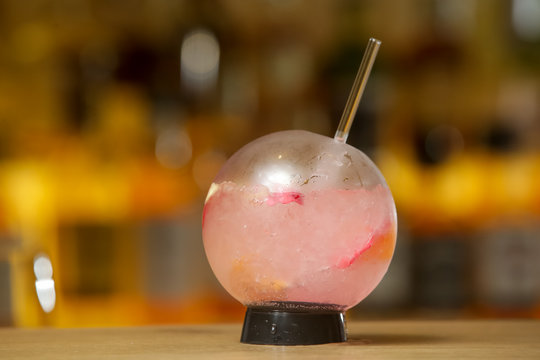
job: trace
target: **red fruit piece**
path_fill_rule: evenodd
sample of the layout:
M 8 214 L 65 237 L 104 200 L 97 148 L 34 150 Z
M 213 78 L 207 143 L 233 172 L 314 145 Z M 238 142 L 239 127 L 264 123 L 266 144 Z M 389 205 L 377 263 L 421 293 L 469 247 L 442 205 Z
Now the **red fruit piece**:
M 295 202 L 303 206 L 303 199 L 304 195 L 298 192 L 282 192 L 278 193 L 274 192 L 270 193 L 266 201 L 268 205 L 272 206 L 278 203 L 285 204 L 292 203 L 290 202 Z
M 340 269 L 344 269 L 347 268 L 353 264 L 360 255 L 371 248 L 373 243 L 373 237 L 370 238 L 370 239 L 362 249 L 356 250 L 354 252 L 351 256 L 345 256 L 339 259 L 338 264 L 337 262 L 336 267 Z

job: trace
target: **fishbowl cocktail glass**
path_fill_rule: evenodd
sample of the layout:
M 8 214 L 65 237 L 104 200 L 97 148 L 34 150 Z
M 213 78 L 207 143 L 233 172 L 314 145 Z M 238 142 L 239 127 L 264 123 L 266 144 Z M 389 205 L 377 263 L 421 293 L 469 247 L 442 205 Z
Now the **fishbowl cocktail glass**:
M 307 131 L 291 130 L 266 135 L 244 146 L 228 160 L 216 177 L 207 195 L 203 216 L 203 241 L 208 260 L 218 280 L 231 295 L 249 308 L 275 311 L 317 313 L 330 312 L 341 313 L 357 304 L 375 288 L 386 272 L 394 252 L 397 224 L 395 206 L 391 193 L 382 175 L 370 159 L 359 150 L 343 142 Z

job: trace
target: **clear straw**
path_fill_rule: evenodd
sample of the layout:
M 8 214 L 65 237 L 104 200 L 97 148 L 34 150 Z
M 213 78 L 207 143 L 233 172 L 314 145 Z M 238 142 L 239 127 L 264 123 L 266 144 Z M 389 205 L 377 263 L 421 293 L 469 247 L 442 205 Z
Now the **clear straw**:
M 356 114 L 359 103 L 362 96 L 379 48 L 382 42 L 374 38 L 370 38 L 352 88 L 343 113 L 337 130 L 335 134 L 334 139 L 339 142 L 345 143 L 349 134 L 352 123 Z

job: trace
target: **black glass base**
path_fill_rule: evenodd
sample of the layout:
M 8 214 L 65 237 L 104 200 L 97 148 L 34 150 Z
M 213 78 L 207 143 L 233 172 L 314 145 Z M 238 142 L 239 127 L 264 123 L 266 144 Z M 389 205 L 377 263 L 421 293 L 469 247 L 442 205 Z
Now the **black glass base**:
M 347 341 L 344 313 L 334 306 L 317 304 L 289 302 L 277 302 L 269 306 L 253 306 L 247 308 L 240 342 L 251 344 L 282 345 L 307 345 L 342 342 Z

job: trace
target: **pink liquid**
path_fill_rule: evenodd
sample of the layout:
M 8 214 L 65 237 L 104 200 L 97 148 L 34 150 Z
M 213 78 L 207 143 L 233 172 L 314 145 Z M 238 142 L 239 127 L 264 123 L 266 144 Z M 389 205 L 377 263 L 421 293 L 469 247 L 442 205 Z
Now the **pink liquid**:
M 203 223 L 203 238 L 207 256 L 216 276 L 229 293 L 246 305 L 263 305 L 273 302 L 303 302 L 334 305 L 341 310 L 345 310 L 357 304 L 373 290 L 385 274 L 394 251 L 396 232 L 396 216 L 392 198 L 388 189 L 379 185 L 370 190 L 363 189 L 355 190 L 328 189 L 316 190 L 307 193 L 287 192 L 272 193 L 264 186 L 238 186 L 230 181 L 213 186 L 204 208 Z

